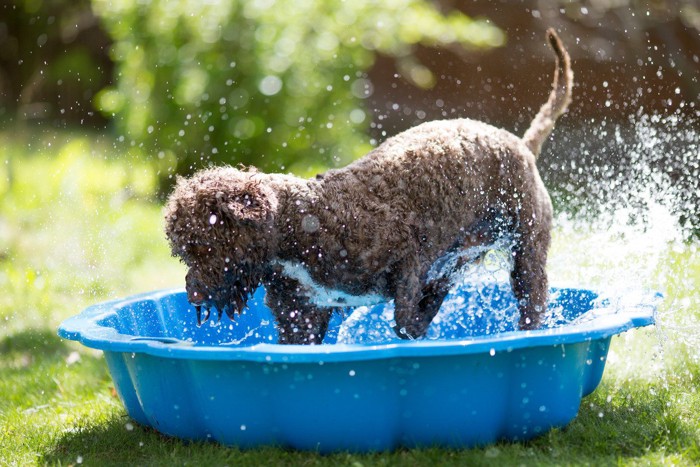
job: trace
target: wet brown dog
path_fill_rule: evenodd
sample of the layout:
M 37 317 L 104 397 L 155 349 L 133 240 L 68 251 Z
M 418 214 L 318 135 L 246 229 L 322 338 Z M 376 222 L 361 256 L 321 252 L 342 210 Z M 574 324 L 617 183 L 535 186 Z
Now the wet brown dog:
M 464 119 L 428 122 L 389 139 L 361 159 L 344 168 L 329 171 L 310 180 L 227 167 L 204 170 L 188 179 L 180 178 L 166 206 L 166 231 L 172 250 L 189 268 L 186 278 L 188 298 L 207 319 L 212 306 L 232 317 L 245 306 L 246 301 L 259 283 L 267 286 L 266 302 L 275 314 L 282 343 L 320 344 L 334 309 L 394 299 L 396 331 L 401 338 L 423 337 L 465 259 L 460 253 L 507 237 L 513 258 L 511 285 L 519 304 L 521 330 L 538 328 L 546 306 L 548 283 L 545 269 L 550 239 L 552 212 L 550 199 L 534 164 L 541 147 L 570 101 L 573 76 L 568 55 L 554 31 L 548 30 L 548 39 L 558 59 L 551 94 L 522 138 L 480 122 Z

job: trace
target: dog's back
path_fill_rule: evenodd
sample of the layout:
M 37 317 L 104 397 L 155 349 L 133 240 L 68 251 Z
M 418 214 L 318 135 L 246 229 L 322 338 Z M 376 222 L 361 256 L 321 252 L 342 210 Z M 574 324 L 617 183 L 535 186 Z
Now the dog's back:
M 340 215 L 339 224 L 349 231 L 348 240 L 358 236 L 351 230 L 366 232 L 367 238 L 359 242 L 368 257 L 367 248 L 374 244 L 378 256 L 389 257 L 387 245 L 402 245 L 413 251 L 418 250 L 426 261 L 460 241 L 497 207 L 504 212 L 514 209 L 512 195 L 514 191 L 531 192 L 533 183 L 540 185 L 539 177 L 532 181 L 534 160 L 521 139 L 504 130 L 473 120 L 461 119 L 428 122 L 393 137 L 361 159 L 345 168 L 328 172 L 319 182 L 323 200 L 332 206 L 344 205 L 342 210 L 331 210 Z

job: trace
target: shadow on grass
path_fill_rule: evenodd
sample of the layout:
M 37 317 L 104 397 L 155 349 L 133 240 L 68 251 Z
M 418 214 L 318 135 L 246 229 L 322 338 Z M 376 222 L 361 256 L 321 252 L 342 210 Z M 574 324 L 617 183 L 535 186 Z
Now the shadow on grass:
M 55 365 L 63 361 L 70 352 L 70 346 L 58 337 L 52 329 L 28 329 L 0 338 L 0 377 L 6 378 L 10 374 L 17 374 L 28 371 L 35 371 L 37 367 L 45 367 Z
M 48 356 L 59 356 L 67 352 L 69 348 L 66 342 L 59 338 L 52 329 L 29 329 L 5 337 L 0 340 L 0 356 L 15 353 L 26 353 L 40 355 L 44 358 Z
M 257 450 L 243 451 L 233 447 L 227 447 L 214 443 L 186 441 L 160 434 L 151 428 L 139 425 L 124 414 L 113 416 L 104 423 L 88 425 L 64 434 L 57 439 L 53 447 L 42 455 L 38 460 L 40 464 L 62 465 L 73 464 L 78 460 L 87 465 L 171 465 L 187 463 L 198 465 L 269 465 L 298 464 L 302 461 L 312 465 L 322 458 L 319 454 L 298 452 L 272 447 L 265 447 Z
M 212 443 L 188 442 L 164 436 L 149 428 L 139 426 L 125 415 L 112 417 L 105 423 L 87 423 L 81 429 L 66 433 L 57 439 L 53 447 L 41 457 L 40 462 L 52 464 L 72 464 L 79 458 L 92 465 L 127 464 L 169 465 L 173 463 L 256 465 L 349 465 L 357 463 L 368 465 L 380 464 L 403 465 L 469 465 L 520 464 L 559 465 L 565 463 L 616 464 L 625 459 L 645 458 L 656 453 L 660 456 L 677 455 L 691 462 L 700 461 L 695 431 L 672 404 L 669 392 L 661 381 L 653 383 L 633 383 L 632 388 L 617 388 L 603 387 L 596 393 L 583 401 L 580 414 L 568 427 L 554 430 L 541 437 L 526 443 L 511 443 L 503 442 L 488 446 L 462 450 L 433 448 L 419 449 L 402 449 L 389 453 L 358 454 L 340 453 L 325 456 L 314 452 L 300 452 L 271 447 L 245 451 Z

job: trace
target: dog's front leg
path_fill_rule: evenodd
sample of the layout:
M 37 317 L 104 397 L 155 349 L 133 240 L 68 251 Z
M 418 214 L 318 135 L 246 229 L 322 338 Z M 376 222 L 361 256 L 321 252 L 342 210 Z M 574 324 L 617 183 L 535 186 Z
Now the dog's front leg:
M 414 339 L 422 337 L 426 334 L 428 328 L 439 311 L 443 301 L 450 289 L 451 284 L 449 278 L 444 277 L 426 284 L 420 289 L 420 293 L 417 304 L 413 305 L 408 305 L 414 301 L 410 299 L 405 302 L 398 300 L 396 302 L 395 318 L 397 325 L 394 329 L 398 336 L 405 339 Z
M 308 298 L 299 293 L 302 289 L 298 281 L 282 276 L 277 276 L 274 281 L 265 284 L 267 292 L 265 303 L 272 310 L 277 322 L 279 335 L 278 342 L 282 344 L 321 344 L 327 330 L 332 312 L 332 308 L 319 308 L 310 303 Z
M 406 274 L 400 276 L 399 282 L 396 287 L 394 319 L 396 323 L 394 330 L 399 337 L 403 339 L 416 339 L 422 337 L 425 333 L 430 322 L 425 323 L 419 309 L 419 304 L 421 297 L 420 293 L 421 289 L 420 281 L 414 269 L 406 272 Z

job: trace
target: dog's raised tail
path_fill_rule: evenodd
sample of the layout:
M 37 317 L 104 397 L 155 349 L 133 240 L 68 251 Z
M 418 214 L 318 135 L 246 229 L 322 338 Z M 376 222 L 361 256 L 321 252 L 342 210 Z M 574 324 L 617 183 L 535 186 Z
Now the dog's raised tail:
M 573 73 L 571 69 L 570 58 L 560 39 L 554 30 L 551 28 L 547 30 L 547 37 L 556 57 L 556 65 L 551 92 L 548 100 L 540 109 L 522 138 L 526 145 L 536 157 L 540 154 L 542 145 L 554 128 L 556 119 L 565 112 L 571 100 L 573 80 Z

